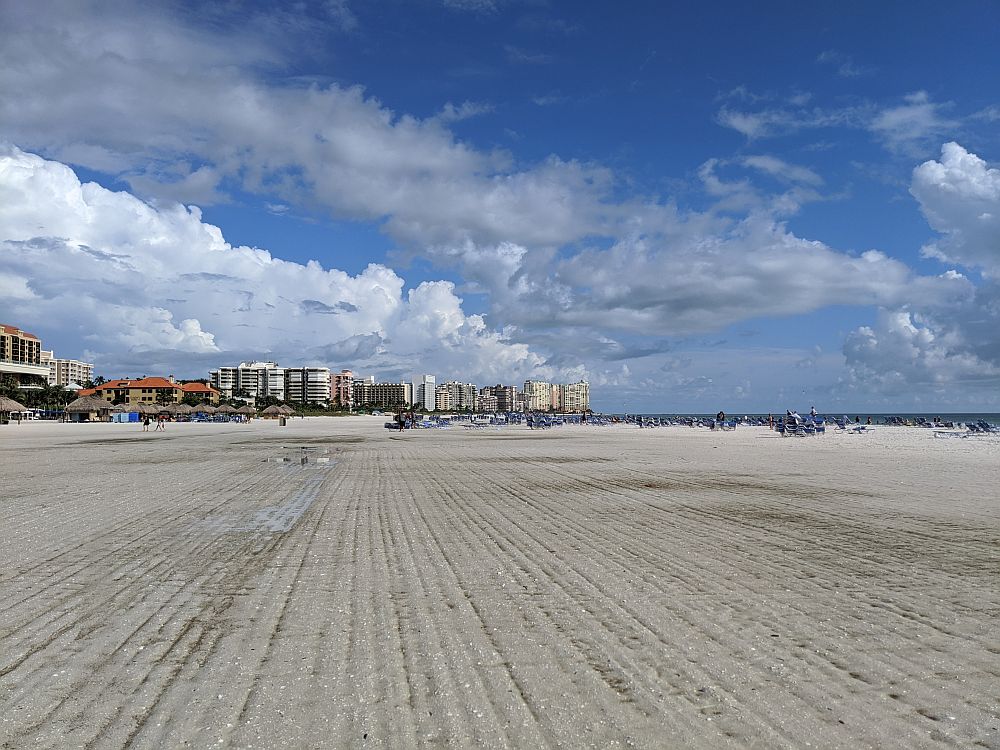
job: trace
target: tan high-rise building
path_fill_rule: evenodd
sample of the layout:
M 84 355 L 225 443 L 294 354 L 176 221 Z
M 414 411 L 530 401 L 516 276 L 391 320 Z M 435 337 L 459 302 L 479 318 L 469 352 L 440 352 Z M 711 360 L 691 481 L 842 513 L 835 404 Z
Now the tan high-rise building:
M 586 412 L 589 408 L 589 383 L 586 381 L 581 381 L 577 383 L 567 384 L 562 386 L 563 398 L 563 410 L 567 412 Z
M 12 326 L 0 324 L 0 377 L 13 377 L 21 386 L 40 386 L 48 382 L 49 368 L 41 362 L 40 340 L 34 335 Z
M 525 404 L 525 408 L 532 411 L 547 411 L 552 408 L 552 384 L 545 381 L 526 380 L 523 389 Z

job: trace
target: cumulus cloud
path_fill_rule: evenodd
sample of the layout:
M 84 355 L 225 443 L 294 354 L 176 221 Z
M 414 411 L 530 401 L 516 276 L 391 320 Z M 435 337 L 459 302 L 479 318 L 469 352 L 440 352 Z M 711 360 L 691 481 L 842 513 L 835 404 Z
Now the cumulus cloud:
M 958 325 L 905 310 L 882 310 L 875 325 L 861 327 L 848 336 L 844 345 L 844 352 L 853 377 L 867 388 L 874 388 L 885 395 L 904 396 L 911 392 L 924 390 L 938 401 L 954 403 L 954 386 L 961 384 L 965 388 L 979 386 L 990 391 L 987 395 L 993 404 L 997 403 L 995 388 L 1000 377 L 1000 362 L 979 356 Z M 970 394 L 963 390 L 959 397 L 967 399 Z
M 941 276 L 954 282 L 954 295 L 942 304 L 931 305 L 922 294 L 913 294 L 905 305 L 889 306 L 882 309 L 875 324 L 854 330 L 847 338 L 843 349 L 854 382 L 893 395 L 924 387 L 941 403 L 952 403 L 957 392 L 964 399 L 972 388 L 980 400 L 978 408 L 998 405 L 997 388 L 1000 383 L 1000 237 L 1000 225 L 994 217 L 1000 212 L 1000 173 L 954 142 L 943 145 L 940 161 L 930 160 L 914 169 L 911 189 L 930 225 L 943 236 L 923 248 L 924 254 L 950 264 L 981 270 L 986 281 L 974 286 L 962 273 L 952 268 Z M 966 390 L 954 390 L 960 383 Z
M 1000 277 L 1000 170 L 988 167 L 985 161 L 956 143 L 950 141 L 942 147 L 940 160 L 928 160 L 914 170 L 910 192 L 918 201 L 930 226 L 942 235 L 940 240 L 923 247 L 924 255 L 979 270 L 992 277 Z
M 404 280 L 386 266 L 372 264 L 355 276 L 311 262 L 304 265 L 277 259 L 264 250 L 229 245 L 218 228 L 202 222 L 199 210 L 178 205 L 160 209 L 123 192 L 115 193 L 93 183 L 82 184 L 69 167 L 8 147 L 0 155 L 0 285 L 7 293 L 0 301 L 2 318 L 16 320 L 76 355 L 85 347 L 111 375 L 133 364 L 168 360 L 192 374 L 243 356 L 272 356 L 286 362 L 319 361 L 324 364 L 409 372 L 434 366 L 440 371 L 486 380 L 531 374 L 544 360 L 524 345 L 509 342 L 507 334 L 489 328 L 482 316 L 466 314 L 450 282 L 426 282 L 404 293 Z M 331 354 L 349 357 L 348 361 L 328 361 Z
M 125 6 L 109 26 L 84 3 L 67 3 L 41 16 L 26 6 L 5 6 L 3 43 L 0 47 L 0 119 L 5 137 L 19 146 L 122 178 L 140 195 L 192 203 L 218 202 L 234 189 L 265 195 L 270 203 L 321 206 L 337 217 L 380 222 L 386 232 L 404 244 L 517 241 L 527 245 L 571 242 L 595 230 L 608 213 L 602 204 L 610 194 L 611 174 L 600 167 L 553 157 L 523 168 L 512 168 L 509 153 L 475 149 L 457 139 L 446 124 L 489 111 L 485 103 L 446 104 L 439 115 L 424 119 L 394 113 L 361 88 L 295 80 L 270 83 L 259 70 L 277 69 L 282 53 L 251 27 L 224 41 L 181 24 L 166 11 Z

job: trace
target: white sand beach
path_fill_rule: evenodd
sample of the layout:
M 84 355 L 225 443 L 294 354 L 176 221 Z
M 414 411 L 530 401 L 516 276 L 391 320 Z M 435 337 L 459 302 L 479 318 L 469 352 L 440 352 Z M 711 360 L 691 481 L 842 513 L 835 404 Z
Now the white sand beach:
M 350 417 L 233 424 L 170 424 L 164 433 L 142 433 L 140 425 L 27 423 L 0 427 L 0 747 L 484 747 L 489 748 L 1000 747 L 1000 438 L 941 439 L 916 428 L 876 428 L 869 434 L 783 439 L 761 428 L 719 433 L 685 428 L 583 427 L 387 432 L 380 418 Z

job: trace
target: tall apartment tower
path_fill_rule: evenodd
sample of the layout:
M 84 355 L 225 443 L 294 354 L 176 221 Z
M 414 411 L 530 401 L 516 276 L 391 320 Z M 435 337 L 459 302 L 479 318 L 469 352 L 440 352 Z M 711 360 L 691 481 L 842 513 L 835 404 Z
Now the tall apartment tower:
M 413 402 L 413 406 L 429 411 L 434 411 L 436 406 L 435 399 L 435 375 L 423 375 L 414 378 L 412 382 Z

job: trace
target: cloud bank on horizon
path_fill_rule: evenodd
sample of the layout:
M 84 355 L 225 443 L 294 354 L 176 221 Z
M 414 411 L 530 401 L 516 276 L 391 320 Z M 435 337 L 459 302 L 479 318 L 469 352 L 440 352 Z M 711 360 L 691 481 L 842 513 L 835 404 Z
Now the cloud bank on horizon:
M 294 42 L 309 34 L 335 40 L 375 35 L 359 8 L 344 2 L 324 16 L 318 5 L 309 18 L 247 6 L 257 23 L 237 26 L 223 13 L 197 25 L 190 14 L 119 4 L 67 4 L 44 15 L 26 6 L 5 6 L 0 35 L 0 280 L 0 319 L 36 331 L 61 354 L 91 357 L 108 376 L 170 371 L 190 377 L 245 357 L 316 363 L 399 379 L 424 371 L 475 382 L 518 382 L 525 378 L 590 379 L 600 408 L 753 409 L 782 406 L 776 398 L 862 406 L 1000 408 L 1000 173 L 954 138 L 981 140 L 974 127 L 990 121 L 989 108 L 963 113 L 923 91 L 824 107 L 801 89 L 783 96 L 736 87 L 714 98 L 705 126 L 746 138 L 734 149 L 717 142 L 666 190 L 639 186 L 634 165 L 522 147 L 521 129 L 503 145 L 480 132 L 514 106 L 478 96 L 428 98 L 427 115 L 400 114 L 360 82 L 340 83 L 317 74 L 326 63 L 302 58 Z M 904 171 L 891 201 L 912 200 L 925 238 L 909 251 L 846 250 L 810 235 L 809 211 L 835 210 L 854 189 L 822 158 L 828 139 L 782 149 L 775 142 L 813 132 L 865 134 L 884 156 L 853 175 Z M 231 227 L 212 224 L 212 207 L 230 207 L 233 222 L 265 211 L 285 222 L 290 236 L 312 215 L 370 228 L 390 240 L 391 253 L 360 243 L 304 257 L 226 242 Z M 446 5 L 439 10 L 466 24 L 478 14 L 520 13 L 516 27 L 574 39 L 583 33 L 502 4 L 483 8 Z M 537 49 L 523 38 L 497 41 L 497 59 L 513 67 L 556 67 L 564 51 Z M 814 53 L 817 68 L 846 81 L 863 81 L 869 69 L 845 53 Z

